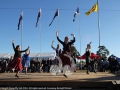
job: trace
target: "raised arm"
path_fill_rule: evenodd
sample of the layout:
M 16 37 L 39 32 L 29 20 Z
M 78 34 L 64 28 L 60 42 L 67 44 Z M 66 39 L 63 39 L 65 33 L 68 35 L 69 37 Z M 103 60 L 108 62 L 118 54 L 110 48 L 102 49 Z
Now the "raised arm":
M 30 55 L 30 48 L 29 51 L 28 55 Z
M 29 51 L 29 45 L 28 48 L 25 50 L 19 51 L 22 53 L 27 51 L 28 49 Z
M 13 41 L 12 39 L 12 45 L 15 52 L 15 50 L 14 39 Z
M 73 34 L 70 35 L 73 36 L 73 40 L 68 44 L 73 44 L 75 41 L 75 35 Z
M 53 47 L 54 40 L 53 42 L 52 40 L 51 48 L 52 46 L 53 50 L 55 50 L 57 49 Z
M 57 39 L 62 45 L 64 42 L 60 40 L 58 35 L 59 33 L 59 31 L 57 31 L 56 34 Z
M 91 51 L 89 49 L 90 54 L 90 58 L 91 56 Z

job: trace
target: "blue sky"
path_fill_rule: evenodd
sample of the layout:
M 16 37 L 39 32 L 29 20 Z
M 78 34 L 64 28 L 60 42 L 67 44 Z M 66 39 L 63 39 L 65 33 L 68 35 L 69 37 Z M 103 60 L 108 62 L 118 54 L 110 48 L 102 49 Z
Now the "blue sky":
M 91 51 L 95 53 L 98 49 L 99 42 L 98 25 L 98 13 L 95 12 L 90 14 L 90 16 L 86 16 L 85 13 L 86 12 L 91 9 L 91 7 L 98 1 L 96 0 L 0 0 L 0 53 L 12 53 L 14 52 L 12 46 L 12 39 L 15 39 L 15 45 L 20 45 L 21 43 L 21 30 L 17 31 L 17 26 L 21 10 L 23 10 L 23 42 L 22 49 L 26 49 L 29 44 L 32 53 L 39 53 L 40 51 L 40 29 L 41 31 L 41 51 L 42 53 L 49 52 L 53 52 L 51 45 L 52 40 L 55 40 L 54 44 L 55 48 L 58 43 L 57 39 L 56 38 L 56 30 L 60 29 L 59 30 L 59 36 L 61 40 L 65 40 L 64 39 L 65 36 L 69 36 L 71 40 L 72 38 L 71 33 L 75 34 L 76 36 L 76 41 L 74 44 L 79 52 L 80 50 L 80 40 L 79 29 L 81 33 L 81 54 L 84 54 L 86 46 L 91 40 L 92 42 L 92 46 Z M 116 1 L 110 0 L 99 0 L 99 5 L 100 25 L 101 39 L 100 43 L 105 46 L 110 52 L 110 54 L 115 54 L 116 56 L 120 56 L 119 49 L 120 51 L 119 33 L 120 35 L 120 0 L 114 0 Z M 76 22 L 72 22 L 74 13 L 75 12 L 78 5 L 79 2 L 80 13 L 80 17 L 79 19 L 79 14 L 76 18 Z M 40 7 L 42 10 L 42 16 L 39 22 L 39 24 L 37 28 L 35 26 L 39 9 Z M 50 27 L 49 24 L 50 24 L 58 6 L 59 8 L 59 20 L 57 16 Z M 41 26 L 40 28 L 40 24 L 41 22 Z M 62 49 L 62 44 L 61 47 Z M 80 19 L 80 23 L 79 22 Z

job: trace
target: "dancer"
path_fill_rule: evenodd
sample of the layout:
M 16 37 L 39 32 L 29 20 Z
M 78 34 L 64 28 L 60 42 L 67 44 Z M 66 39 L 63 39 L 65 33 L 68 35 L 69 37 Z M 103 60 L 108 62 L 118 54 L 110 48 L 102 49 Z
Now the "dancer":
M 18 73 L 19 75 L 19 71 L 23 69 L 22 66 L 21 53 L 25 52 L 29 49 L 29 45 L 28 48 L 26 50 L 20 51 L 21 47 L 20 49 L 20 45 L 17 45 L 15 49 L 14 43 L 14 39 L 12 42 L 12 44 L 15 54 L 14 55 L 14 59 L 10 62 L 7 68 L 8 71 L 9 68 L 13 68 L 17 71 L 15 77 L 19 78 Z
M 61 45 L 57 44 L 57 48 L 54 48 L 53 45 L 54 41 L 52 41 L 52 45 L 51 46 L 53 49 L 54 50 L 56 51 L 56 55 L 59 56 L 61 55 L 62 51 L 60 48 L 60 46 Z
M 93 42 L 89 42 L 91 43 L 87 44 L 86 53 L 86 63 L 87 69 L 86 73 L 89 74 L 89 71 L 88 73 L 90 66 L 90 61 L 91 53 L 90 48 L 91 50 L 91 45 L 89 45 Z M 94 72 L 96 73 L 95 69 Z
M 29 58 L 30 52 L 30 48 L 29 51 L 27 50 L 24 55 L 23 57 L 25 62 L 25 66 L 24 64 L 25 70 L 25 74 L 26 74 L 28 69 L 30 66 L 30 56 Z
M 58 35 L 59 33 L 59 31 L 57 31 L 56 34 L 57 39 L 63 46 L 63 50 L 61 56 L 60 54 L 61 61 L 62 59 L 63 66 L 66 65 L 67 65 L 65 68 L 64 66 L 63 72 L 63 76 L 66 77 L 67 77 L 66 73 L 65 75 L 67 68 L 68 70 L 68 65 L 71 66 L 70 58 L 63 55 L 66 54 L 70 56 L 71 56 L 71 51 L 70 53 L 71 49 L 71 47 L 70 49 L 71 45 L 75 42 L 75 35 L 73 34 L 70 35 L 73 36 L 73 39 L 70 43 L 69 38 L 68 36 L 65 37 L 64 42 L 60 40 Z
M 56 56 L 60 57 L 61 53 L 62 55 L 62 49 L 61 51 L 60 46 L 61 45 L 57 44 L 57 48 L 53 47 L 53 45 L 54 41 L 52 41 L 51 47 L 54 48 L 52 49 L 56 51 Z M 55 60 L 59 61 L 59 65 L 57 69 L 56 75 L 58 75 L 60 70 L 61 70 L 62 66 L 62 64 L 60 60 L 56 58 Z

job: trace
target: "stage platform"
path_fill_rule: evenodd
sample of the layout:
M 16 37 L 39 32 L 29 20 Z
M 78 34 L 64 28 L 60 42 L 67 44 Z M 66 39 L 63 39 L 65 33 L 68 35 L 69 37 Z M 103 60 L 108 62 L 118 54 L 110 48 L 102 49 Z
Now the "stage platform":
M 107 72 L 98 72 L 96 75 L 94 72 L 90 72 L 90 74 L 89 75 L 84 72 L 77 72 L 70 75 L 69 74 L 68 78 L 64 78 L 66 77 L 62 76 L 62 72 L 61 74 L 57 76 L 53 75 L 50 73 L 26 73 L 28 74 L 21 73 L 19 74 L 19 78 L 17 78 L 15 77 L 15 73 L 0 73 L 0 88 L 9 87 L 14 90 L 15 87 L 20 89 L 39 90 L 116 90 L 114 89 L 118 90 L 115 86 L 119 87 L 120 83 L 120 76 L 116 76 Z

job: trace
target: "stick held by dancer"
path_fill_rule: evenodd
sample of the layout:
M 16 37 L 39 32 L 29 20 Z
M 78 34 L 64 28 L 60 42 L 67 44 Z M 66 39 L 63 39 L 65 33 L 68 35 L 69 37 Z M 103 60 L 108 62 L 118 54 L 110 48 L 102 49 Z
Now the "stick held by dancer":
M 30 47 L 28 46 L 29 47 L 25 50 L 20 51 L 22 50 L 21 49 L 20 45 L 17 45 L 15 49 L 14 41 L 13 39 L 12 44 L 13 48 L 15 53 L 14 56 L 13 60 L 8 64 L 7 71 L 9 68 L 13 68 L 17 71 L 15 77 L 19 78 L 18 73 L 19 75 L 19 71 L 23 69 L 22 64 L 21 53 L 26 52 L 28 50 L 29 50 Z
M 71 52 L 70 47 L 75 41 L 75 35 L 73 34 L 70 35 L 73 36 L 73 40 L 71 41 L 69 41 L 69 37 L 67 36 L 65 37 L 64 42 L 60 40 L 58 35 L 59 33 L 59 31 L 56 31 L 56 35 L 57 39 L 63 46 L 63 50 L 61 56 L 60 54 L 61 61 L 62 59 L 63 66 L 68 65 L 71 66 L 70 58 L 63 55 L 66 54 L 71 56 L 71 53 L 70 50 Z M 66 72 L 66 71 L 68 68 L 68 66 L 66 67 L 64 67 L 63 72 L 63 76 L 66 77 L 67 77 Z

